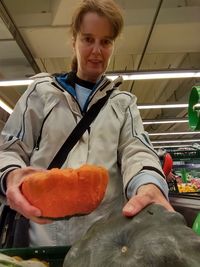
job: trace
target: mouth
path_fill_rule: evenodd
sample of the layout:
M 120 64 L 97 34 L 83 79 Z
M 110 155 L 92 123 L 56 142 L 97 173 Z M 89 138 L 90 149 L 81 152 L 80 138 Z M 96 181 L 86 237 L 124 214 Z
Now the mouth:
M 95 64 L 101 64 L 103 62 L 100 60 L 89 60 L 90 63 Z

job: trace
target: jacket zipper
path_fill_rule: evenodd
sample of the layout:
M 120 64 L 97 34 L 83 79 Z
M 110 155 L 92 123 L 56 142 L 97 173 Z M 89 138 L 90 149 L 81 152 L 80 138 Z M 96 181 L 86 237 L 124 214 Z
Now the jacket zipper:
M 81 115 L 84 116 L 85 112 L 86 112 L 89 105 L 94 97 L 98 91 L 101 91 L 106 88 L 106 86 L 110 84 L 111 82 L 111 81 L 107 79 L 105 80 L 106 81 L 102 80 L 103 83 L 101 85 L 101 83 L 99 84 L 89 100 L 88 101 L 85 107 L 84 106 L 84 110 L 82 110 L 77 100 L 74 96 L 73 94 L 68 91 L 67 91 L 73 98 L 76 102 L 79 108 Z M 59 86 L 61 85 L 57 83 L 56 79 L 55 78 L 53 83 L 52 81 L 52 85 L 56 87 L 64 92 L 67 90 L 63 89 L 63 87 Z
M 90 98 L 87 103 L 85 107 L 84 108 L 84 114 L 86 112 L 89 105 L 94 97 L 98 91 L 101 91 L 106 88 L 107 85 L 111 83 L 109 80 L 104 81 L 103 83 L 99 88 L 97 87 L 95 91 Z
M 59 89 L 63 92 L 66 92 L 70 94 L 73 98 L 77 104 L 79 108 L 81 115 L 84 115 L 83 111 L 82 111 L 80 106 L 77 100 L 74 96 L 73 94 L 68 91 L 67 92 L 64 88 L 63 90 L 63 86 L 62 88 L 58 82 L 57 84 L 57 82 L 54 78 L 54 82 L 51 83 L 52 85 Z

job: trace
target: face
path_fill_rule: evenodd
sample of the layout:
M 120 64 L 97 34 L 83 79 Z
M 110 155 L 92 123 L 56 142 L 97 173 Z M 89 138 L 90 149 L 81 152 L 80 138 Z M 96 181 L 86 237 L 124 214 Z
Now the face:
M 112 37 L 112 29 L 111 25 L 108 20 L 108 19 L 95 13 L 87 13 L 84 17 L 80 28 L 80 32 L 78 33 L 76 38 L 73 43 L 74 50 L 77 58 L 78 63 L 78 67 L 77 76 L 82 79 L 87 81 L 96 82 L 100 77 L 106 70 L 110 60 L 113 51 L 114 41 Z

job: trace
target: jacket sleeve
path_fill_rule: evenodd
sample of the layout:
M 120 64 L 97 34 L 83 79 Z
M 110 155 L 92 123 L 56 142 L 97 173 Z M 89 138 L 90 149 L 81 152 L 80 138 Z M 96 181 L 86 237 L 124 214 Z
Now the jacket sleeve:
M 43 116 L 43 108 L 42 98 L 38 96 L 38 93 L 36 89 L 39 84 L 37 82 L 33 82 L 28 88 L 19 100 L 4 127 L 1 134 L 2 135 L 3 143 L 0 147 L 0 187 L 1 193 L 5 194 L 5 183 L 4 179 L 6 174 L 10 171 L 17 168 L 28 166 L 30 165 L 30 158 L 37 141 L 39 134 L 42 122 Z
M 159 187 L 167 198 L 168 192 L 168 188 L 159 158 L 150 141 L 148 134 L 144 130 L 142 120 L 138 109 L 136 103 L 136 97 L 130 94 L 129 99 L 129 104 L 126 108 L 124 112 L 124 122 L 121 131 L 119 142 L 119 148 L 118 152 L 119 160 L 121 167 L 123 178 L 124 187 L 126 194 L 128 188 L 128 197 L 136 193 L 138 187 L 144 184 L 152 183 Z

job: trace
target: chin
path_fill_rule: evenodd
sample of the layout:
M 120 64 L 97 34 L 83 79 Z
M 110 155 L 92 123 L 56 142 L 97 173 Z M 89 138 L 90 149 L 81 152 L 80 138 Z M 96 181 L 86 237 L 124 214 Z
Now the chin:
M 90 78 L 94 81 L 98 80 L 100 76 L 101 77 L 102 76 L 104 72 L 103 71 L 99 72 L 101 71 L 96 72 L 93 71 L 89 72 L 88 73 L 88 78 Z

